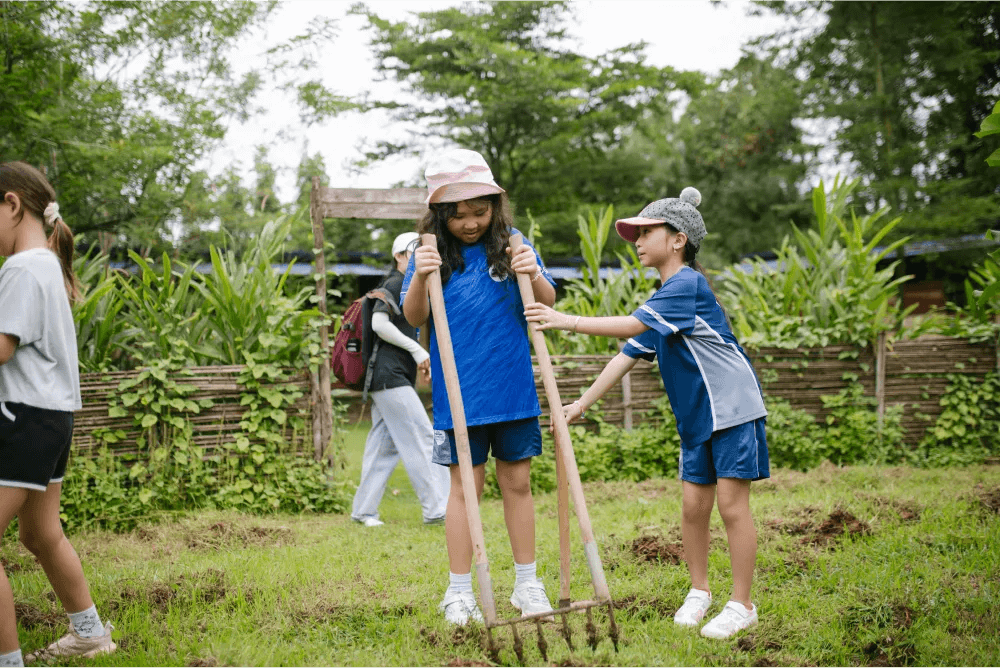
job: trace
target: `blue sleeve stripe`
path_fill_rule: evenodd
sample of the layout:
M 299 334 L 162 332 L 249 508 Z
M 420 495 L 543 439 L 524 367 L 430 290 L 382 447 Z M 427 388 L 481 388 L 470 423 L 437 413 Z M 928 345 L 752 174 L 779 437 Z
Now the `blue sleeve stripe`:
M 679 328 L 668 322 L 657 312 L 646 304 L 643 304 L 639 309 L 648 313 L 659 323 L 665 327 L 669 328 L 674 333 L 678 333 Z
M 637 342 L 635 338 L 630 338 L 627 343 L 637 349 L 642 353 L 651 354 L 656 352 L 655 350 L 644 346 Z

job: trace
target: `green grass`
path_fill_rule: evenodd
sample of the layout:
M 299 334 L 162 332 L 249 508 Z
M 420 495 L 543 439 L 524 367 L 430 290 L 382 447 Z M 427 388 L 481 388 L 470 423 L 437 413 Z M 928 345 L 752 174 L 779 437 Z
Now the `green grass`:
M 771 480 L 754 484 L 752 502 L 759 535 L 758 574 L 753 593 L 762 618 L 757 628 L 731 641 L 713 641 L 674 627 L 671 616 L 688 589 L 686 568 L 674 558 L 680 543 L 680 485 L 673 480 L 587 485 L 586 495 L 623 636 L 619 654 L 605 638 L 594 651 L 584 645 L 583 615 L 574 615 L 575 651 L 571 652 L 548 624 L 549 663 L 564 665 L 1000 665 L 1000 467 L 939 470 L 826 466 L 806 474 L 778 470 Z M 141 527 L 130 534 L 84 533 L 70 537 L 82 558 L 99 611 L 115 624 L 120 651 L 99 661 L 108 665 L 467 665 L 488 662 L 480 630 L 450 629 L 435 608 L 448 581 L 443 527 L 424 527 L 416 498 L 400 466 L 381 509 L 386 526 L 368 530 L 344 516 L 243 516 L 231 513 L 203 513 Z M 1 550 L 17 601 L 22 645 L 26 654 L 64 633 L 66 620 L 40 568 L 22 547 L 7 543 Z M 507 600 L 515 578 L 499 500 L 482 504 L 488 552 L 500 616 L 515 614 Z M 538 570 L 553 598 L 558 593 L 558 546 L 555 496 L 537 496 Z M 713 519 L 710 573 L 719 611 L 730 585 L 727 548 L 718 514 Z M 592 592 L 573 521 L 573 599 L 589 598 Z M 349 440 L 349 476 L 356 480 L 367 424 L 355 425 Z M 525 663 L 543 664 L 530 629 L 525 631 Z M 500 630 L 501 663 L 515 663 L 509 631 Z M 603 634 L 607 626 L 603 613 L 595 618 Z

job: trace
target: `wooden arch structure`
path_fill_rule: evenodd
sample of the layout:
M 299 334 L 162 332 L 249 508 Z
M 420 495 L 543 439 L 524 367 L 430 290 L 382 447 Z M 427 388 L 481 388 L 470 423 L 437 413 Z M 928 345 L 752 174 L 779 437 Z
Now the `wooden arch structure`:
M 322 188 L 319 177 L 313 177 L 310 201 L 310 217 L 313 226 L 317 306 L 325 318 L 320 331 L 322 349 L 328 357 L 330 348 L 330 339 L 326 301 L 327 289 L 325 257 L 323 250 L 325 246 L 323 219 L 331 218 L 417 220 L 423 217 L 427 210 L 425 188 L 364 189 Z M 315 456 L 318 460 L 328 453 L 333 429 L 330 365 L 328 361 L 322 364 L 312 380 L 313 424 L 313 441 Z

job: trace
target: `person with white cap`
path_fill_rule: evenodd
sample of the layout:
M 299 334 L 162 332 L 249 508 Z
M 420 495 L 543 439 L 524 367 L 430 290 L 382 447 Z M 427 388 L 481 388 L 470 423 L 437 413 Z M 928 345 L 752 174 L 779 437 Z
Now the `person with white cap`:
M 448 472 L 432 464 L 433 432 L 430 421 L 415 389 L 418 371 L 428 380 L 430 376 L 429 353 L 417 342 L 417 332 L 399 312 L 392 314 L 383 302 L 377 300 L 372 313 L 372 330 L 382 341 L 375 359 L 371 385 L 372 407 L 372 427 L 366 440 L 360 481 L 352 504 L 352 519 L 369 527 L 381 526 L 378 509 L 389 479 L 401 460 L 421 504 L 424 524 L 443 524 L 450 483 Z M 419 234 L 408 232 L 397 236 L 392 244 L 393 266 L 381 286 L 397 303 L 400 298 L 403 276 L 413 250 L 419 241 Z
M 510 602 L 525 615 L 553 610 L 542 583 L 538 578 L 535 559 L 535 516 L 530 484 L 531 458 L 541 454 L 540 407 L 536 390 L 528 335 L 516 274 L 529 275 L 535 300 L 552 305 L 555 300 L 555 284 L 535 250 L 527 242 L 512 254 L 508 240 L 515 231 L 506 192 L 494 181 L 491 170 L 479 152 L 459 148 L 433 157 L 426 169 L 428 211 L 417 230 L 436 235 L 437 249 L 429 245 L 417 248 L 407 270 L 403 288 L 403 311 L 411 325 L 422 326 L 430 317 L 426 277 L 440 268 L 450 332 L 459 375 L 478 494 L 482 494 L 486 463 L 491 451 L 495 460 L 497 480 L 503 497 L 505 519 L 515 564 L 515 583 Z M 473 550 L 459 470 L 452 419 L 445 383 L 436 381 L 432 387 L 435 434 L 434 462 L 449 467 L 452 482 L 446 519 L 446 532 L 450 582 L 439 607 L 449 622 L 460 625 L 483 620 L 472 589 L 471 572 Z M 435 379 L 444 377 L 436 337 L 431 336 L 431 363 Z
M 543 329 L 556 328 L 593 335 L 628 338 L 627 344 L 580 398 L 563 408 L 568 423 L 577 419 L 635 365 L 637 359 L 657 360 L 681 438 L 680 477 L 683 485 L 682 539 L 692 586 L 673 619 L 677 625 L 697 627 L 712 604 L 707 571 L 710 514 L 716 499 L 727 531 L 733 575 L 733 593 L 722 611 L 701 629 L 702 636 L 725 639 L 757 623 L 759 615 L 750 595 L 756 556 L 756 536 L 749 504 L 750 482 L 770 477 L 765 428 L 766 412 L 760 386 L 748 356 L 738 343 L 705 276 L 697 270 L 696 255 L 707 232 L 698 209 L 702 195 L 689 186 L 676 198 L 665 198 L 648 204 L 636 217 L 616 221 L 616 230 L 624 239 L 634 243 L 642 265 L 658 269 L 663 284 L 649 300 L 629 316 L 599 318 L 562 314 L 540 303 L 527 306 L 526 317 Z

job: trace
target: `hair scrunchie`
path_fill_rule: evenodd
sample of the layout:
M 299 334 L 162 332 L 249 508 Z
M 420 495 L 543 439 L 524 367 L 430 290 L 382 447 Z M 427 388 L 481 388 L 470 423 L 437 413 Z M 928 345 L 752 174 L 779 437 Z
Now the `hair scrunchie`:
M 55 223 L 60 217 L 58 204 L 53 201 L 47 205 L 43 212 L 44 221 L 47 226 L 52 227 L 56 224 Z

